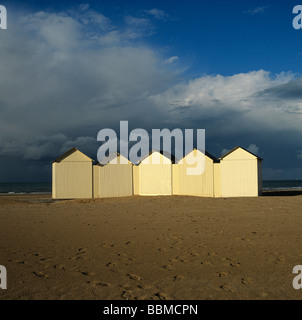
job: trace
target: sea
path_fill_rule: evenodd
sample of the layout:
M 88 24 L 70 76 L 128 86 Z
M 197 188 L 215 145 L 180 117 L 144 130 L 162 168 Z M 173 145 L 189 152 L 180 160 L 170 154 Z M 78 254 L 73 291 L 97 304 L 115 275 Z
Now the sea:
M 302 190 L 302 180 L 263 180 L 263 189 L 264 191 L 283 190 Z
M 52 182 L 37 182 L 35 183 L 0 183 L 0 195 L 36 194 L 50 194 L 52 191 Z M 302 190 L 302 180 L 263 180 L 263 191 L 284 190 Z
M 50 182 L 29 183 L 23 182 L 21 183 L 0 183 L 0 195 L 29 194 L 50 194 L 52 191 L 52 183 Z

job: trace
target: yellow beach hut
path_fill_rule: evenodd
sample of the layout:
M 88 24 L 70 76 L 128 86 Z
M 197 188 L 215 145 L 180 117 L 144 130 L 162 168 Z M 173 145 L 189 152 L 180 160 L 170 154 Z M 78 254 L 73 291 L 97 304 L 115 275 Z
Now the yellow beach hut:
M 207 152 L 203 153 L 199 149 L 194 149 L 175 164 L 173 164 L 173 194 L 176 195 L 202 196 L 207 197 L 215 197 L 214 180 L 214 164 L 218 160 L 213 156 Z M 193 156 L 195 159 L 198 155 L 203 162 L 204 159 L 204 170 L 202 174 L 190 175 L 187 174 L 187 169 L 190 168 L 194 170 L 190 162 L 186 160 Z
M 140 160 L 139 164 L 135 166 L 133 171 L 134 191 L 135 195 L 149 196 L 166 195 L 172 195 L 172 162 L 174 162 L 174 157 L 165 153 L 154 150 Z
M 52 198 L 57 199 L 89 198 L 93 198 L 93 167 L 92 163 L 95 162 L 76 148 L 72 148 L 64 154 L 52 162 Z
M 127 159 L 119 153 L 114 154 L 109 156 L 108 163 L 104 165 L 100 163 L 93 166 L 94 184 L 94 198 L 119 197 L 133 196 L 133 164 Z
M 221 186 L 221 197 L 252 197 L 261 195 L 262 191 L 262 159 L 249 151 L 241 147 L 236 147 L 221 157 L 219 158 L 220 162 Z

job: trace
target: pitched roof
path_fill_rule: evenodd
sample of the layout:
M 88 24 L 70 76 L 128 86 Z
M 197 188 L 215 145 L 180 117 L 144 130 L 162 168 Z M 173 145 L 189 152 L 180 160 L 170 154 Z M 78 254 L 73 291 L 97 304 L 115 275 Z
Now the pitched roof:
M 145 159 L 151 155 L 152 153 L 157 152 L 169 159 L 170 159 L 172 163 L 175 163 L 175 156 L 165 151 L 161 150 L 160 151 L 156 150 L 151 150 L 150 152 L 141 158 L 138 162 L 138 164 L 142 162 Z
M 199 150 L 200 152 L 205 154 L 205 155 L 216 163 L 217 162 L 219 162 L 219 160 L 214 156 L 208 152 L 207 151 L 203 152 L 196 148 L 193 148 L 192 150 L 185 155 L 184 156 L 184 157 L 178 160 L 177 163 L 181 161 L 183 159 L 189 154 L 193 151 L 195 150 Z
M 120 155 L 119 154 L 119 153 L 117 152 L 115 152 L 111 154 L 107 157 L 103 159 L 107 159 L 111 159 L 105 164 L 101 163 L 102 162 L 103 158 L 100 163 L 99 161 L 94 165 L 98 165 L 103 166 L 107 164 L 107 163 L 111 161 Z
M 72 154 L 73 153 L 77 151 L 84 155 L 86 157 L 93 162 L 95 161 L 89 157 L 76 148 L 74 146 L 73 148 L 69 150 L 65 153 L 56 159 L 52 161 L 52 163 L 56 162 L 60 162 L 61 161 L 65 158 Z
M 126 159 L 129 161 L 126 157 L 121 154 L 117 152 L 115 152 L 109 155 L 109 156 L 101 160 L 101 162 L 98 161 L 95 165 L 104 166 L 106 165 L 114 159 L 120 156 L 124 157 Z M 102 163 L 102 160 L 103 160 L 106 159 L 107 162 L 106 163 Z
M 238 146 L 234 148 L 226 153 L 217 160 L 220 160 L 224 158 L 236 150 L 240 148 L 256 157 L 257 159 L 262 160 L 263 160 L 263 159 L 253 153 L 246 149 L 242 147 Z

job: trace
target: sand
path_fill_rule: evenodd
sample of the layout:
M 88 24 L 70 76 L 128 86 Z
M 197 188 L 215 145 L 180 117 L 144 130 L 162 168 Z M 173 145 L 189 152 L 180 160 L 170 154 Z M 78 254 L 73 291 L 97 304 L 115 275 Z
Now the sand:
M 0 299 L 96 299 L 100 300 L 133 299 L 167 300 L 182 299 L 302 299 L 302 290 L 293 289 L 293 266 L 302 264 L 302 196 L 284 192 L 257 198 L 238 198 L 220 199 L 189 197 L 134 197 L 114 199 L 52 201 L 50 196 L 0 196 L 0 265 L 6 266 L 8 275 L 7 290 L 0 290 Z

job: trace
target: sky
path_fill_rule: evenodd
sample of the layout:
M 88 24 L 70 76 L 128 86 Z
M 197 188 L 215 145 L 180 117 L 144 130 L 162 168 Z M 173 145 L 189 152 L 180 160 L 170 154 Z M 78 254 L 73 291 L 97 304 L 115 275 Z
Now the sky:
M 118 132 L 120 121 L 129 120 L 129 129 L 142 128 L 149 132 L 153 129 L 206 129 L 206 150 L 217 157 L 237 146 L 241 146 L 263 158 L 263 179 L 302 179 L 302 29 L 294 29 L 292 23 L 295 16 L 293 9 L 299 0 L 270 0 L 222 1 L 214 0 L 160 1 L 152 0 L 52 1 L 42 0 L 38 1 L 0 0 L 7 10 L 7 30 L 0 29 L 0 182 L 51 182 L 51 162 L 66 151 L 74 146 L 96 160 L 98 147 L 97 134 L 101 129 L 110 128 Z

